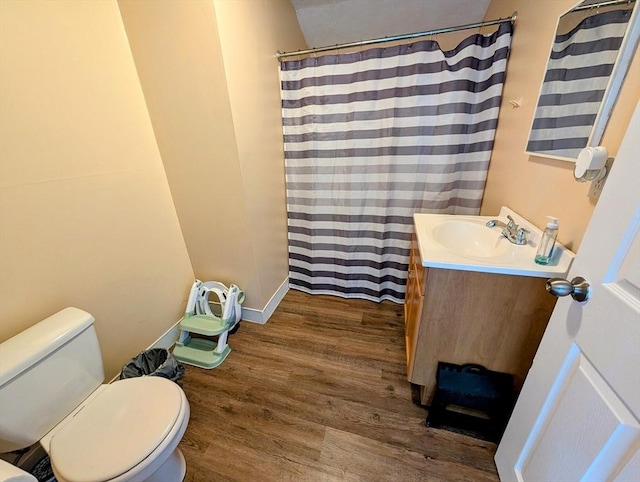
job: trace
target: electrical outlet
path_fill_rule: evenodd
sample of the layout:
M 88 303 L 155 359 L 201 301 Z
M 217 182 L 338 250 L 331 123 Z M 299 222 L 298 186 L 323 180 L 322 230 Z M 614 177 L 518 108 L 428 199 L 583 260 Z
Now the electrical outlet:
M 609 157 L 606 161 L 605 165 L 606 171 L 605 176 L 601 179 L 597 181 L 592 182 L 587 195 L 590 199 L 597 200 L 599 199 L 601 193 L 609 173 L 614 160 L 614 157 Z

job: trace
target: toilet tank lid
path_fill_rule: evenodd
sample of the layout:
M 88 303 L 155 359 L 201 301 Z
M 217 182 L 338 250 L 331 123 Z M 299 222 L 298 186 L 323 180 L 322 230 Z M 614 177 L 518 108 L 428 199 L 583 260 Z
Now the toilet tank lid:
M 1 387 L 45 357 L 91 326 L 95 320 L 91 314 L 74 307 L 68 307 L 34 325 L 22 332 L 0 344 L 0 387 Z

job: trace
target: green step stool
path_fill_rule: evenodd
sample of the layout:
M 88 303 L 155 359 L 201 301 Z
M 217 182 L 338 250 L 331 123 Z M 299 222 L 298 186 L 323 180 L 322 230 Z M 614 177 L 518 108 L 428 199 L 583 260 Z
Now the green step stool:
M 179 326 L 181 332 L 172 354 L 181 362 L 202 368 L 209 369 L 219 366 L 226 358 L 231 350 L 227 342 L 229 332 L 236 332 L 241 318 L 241 304 L 244 300 L 245 296 L 243 291 L 233 284 L 228 288 L 222 283 L 210 281 L 206 283 L 196 279 L 192 286 L 184 317 Z M 211 293 L 216 294 L 219 300 L 221 316 L 217 316 L 211 309 L 209 299 Z M 217 337 L 217 341 L 199 337 L 193 338 L 191 333 L 207 337 Z

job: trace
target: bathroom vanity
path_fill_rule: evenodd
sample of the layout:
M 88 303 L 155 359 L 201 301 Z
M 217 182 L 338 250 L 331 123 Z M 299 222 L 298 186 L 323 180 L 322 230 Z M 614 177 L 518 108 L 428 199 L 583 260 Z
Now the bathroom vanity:
M 513 374 L 517 391 L 521 388 L 557 299 L 546 292 L 545 284 L 548 277 L 565 277 L 574 254 L 558 245 L 551 266 L 536 265 L 533 260 L 541 231 L 507 208 L 503 208 L 498 217 L 418 214 L 414 215 L 415 231 L 412 242 L 405 302 L 405 332 L 408 381 L 421 386 L 421 403 L 430 404 L 435 389 L 437 365 L 439 361 L 457 364 L 473 363 L 482 365 L 491 370 Z M 513 245 L 496 229 L 487 228 L 486 222 L 492 219 L 506 220 L 506 214 L 511 214 L 518 224 L 531 231 L 528 243 L 524 246 Z

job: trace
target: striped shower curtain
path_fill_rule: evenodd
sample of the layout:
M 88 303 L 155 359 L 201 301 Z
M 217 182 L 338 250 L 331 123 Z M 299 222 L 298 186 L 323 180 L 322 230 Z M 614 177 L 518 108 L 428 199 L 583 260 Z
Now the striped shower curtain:
M 619 52 L 631 15 L 632 9 L 597 13 L 584 19 L 568 32 L 555 36 L 526 151 L 534 153 L 544 153 L 564 158 L 576 159 L 582 149 L 588 145 L 590 135 Z
M 414 213 L 477 214 L 481 203 L 495 132 L 511 36 L 511 24 L 505 21 L 493 35 L 471 35 L 451 51 L 442 51 L 436 41 L 428 40 L 399 46 L 281 62 L 281 88 L 285 155 L 290 273 L 289 286 L 306 292 L 338 295 L 344 297 L 403 302 Z

